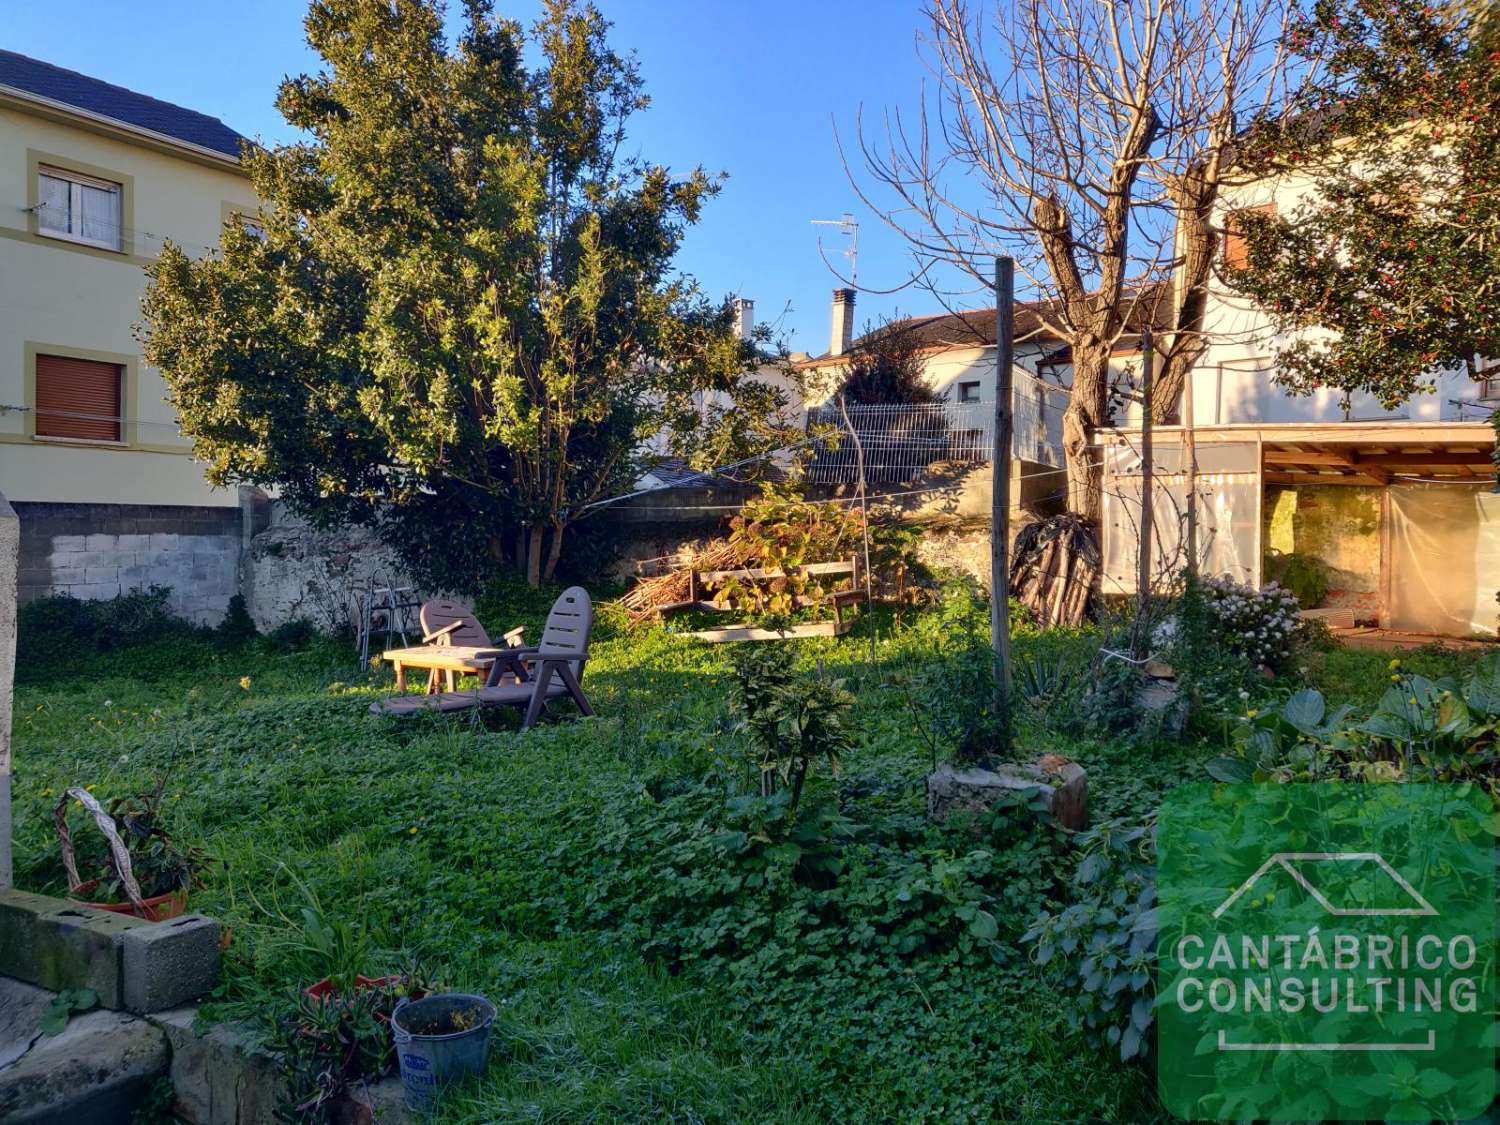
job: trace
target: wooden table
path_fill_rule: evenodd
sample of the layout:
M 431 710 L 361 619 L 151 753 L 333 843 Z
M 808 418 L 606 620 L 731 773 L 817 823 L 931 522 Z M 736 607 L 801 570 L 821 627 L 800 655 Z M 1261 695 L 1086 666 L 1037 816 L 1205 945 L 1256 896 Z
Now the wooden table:
M 441 681 L 446 680 L 447 691 L 455 690 L 457 675 L 462 674 L 485 675 L 497 653 L 504 650 L 492 648 L 429 645 L 387 650 L 382 653 L 382 658 L 394 666 L 396 691 L 404 691 L 406 687 L 406 669 L 411 668 L 424 668 L 429 670 L 426 694 L 437 694 L 441 689 Z

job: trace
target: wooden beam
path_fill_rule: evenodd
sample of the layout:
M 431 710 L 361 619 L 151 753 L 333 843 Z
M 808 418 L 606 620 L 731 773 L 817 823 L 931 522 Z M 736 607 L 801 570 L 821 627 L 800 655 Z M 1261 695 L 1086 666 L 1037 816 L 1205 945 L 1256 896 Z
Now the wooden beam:
M 1282 484 L 1380 487 L 1389 483 L 1389 478 L 1379 479 L 1364 473 L 1339 474 L 1333 473 L 1301 473 L 1281 471 L 1269 471 L 1264 475 L 1268 483 Z
M 1453 465 L 1476 466 L 1487 466 L 1492 463 L 1487 452 L 1438 451 L 1418 453 L 1403 451 L 1398 453 L 1370 454 L 1362 452 L 1356 455 L 1355 463 L 1362 467 L 1370 464 L 1393 467 Z

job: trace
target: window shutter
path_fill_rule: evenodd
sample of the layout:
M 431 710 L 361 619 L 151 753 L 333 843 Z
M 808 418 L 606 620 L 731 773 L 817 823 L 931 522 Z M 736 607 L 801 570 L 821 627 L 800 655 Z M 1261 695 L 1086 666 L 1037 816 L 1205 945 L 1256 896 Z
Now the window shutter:
M 1260 206 L 1240 209 L 1232 212 L 1228 215 L 1225 229 L 1223 257 L 1225 266 L 1230 269 L 1244 269 L 1248 264 L 1248 241 L 1245 236 L 1243 217 L 1250 214 L 1259 214 L 1274 218 L 1277 214 L 1277 206 L 1274 202 Z
M 112 441 L 121 441 L 123 365 L 67 357 L 39 354 L 36 358 L 35 403 L 35 433 L 39 436 Z

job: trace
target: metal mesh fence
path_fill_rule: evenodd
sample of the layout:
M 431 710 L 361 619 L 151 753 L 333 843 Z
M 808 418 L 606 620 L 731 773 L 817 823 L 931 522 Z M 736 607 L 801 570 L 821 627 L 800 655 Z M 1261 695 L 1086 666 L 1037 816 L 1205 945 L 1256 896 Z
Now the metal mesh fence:
M 990 402 L 917 404 L 846 405 L 847 422 L 837 402 L 811 408 L 808 413 L 808 428 L 827 427 L 839 433 L 837 444 L 818 447 L 808 469 L 809 481 L 819 484 L 851 484 L 857 481 L 857 448 L 849 432 L 851 425 L 862 446 L 867 484 L 874 486 L 900 484 L 915 480 L 937 464 L 958 468 L 990 462 L 993 453 L 994 407 Z M 1067 403 L 1067 391 L 1029 379 L 1018 382 L 1013 394 L 1013 456 L 1039 463 L 1061 465 L 1060 420 Z

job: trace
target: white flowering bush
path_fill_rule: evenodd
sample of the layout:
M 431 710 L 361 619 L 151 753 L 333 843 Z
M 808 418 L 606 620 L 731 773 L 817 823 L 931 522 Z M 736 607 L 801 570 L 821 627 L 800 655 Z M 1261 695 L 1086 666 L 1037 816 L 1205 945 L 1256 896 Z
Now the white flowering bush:
M 1258 590 L 1239 584 L 1228 578 L 1206 578 L 1201 581 L 1201 591 L 1205 609 L 1216 625 L 1220 642 L 1232 651 L 1242 654 L 1255 664 L 1277 669 L 1291 657 L 1294 636 L 1301 622 L 1297 596 L 1273 582 Z

